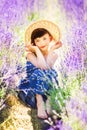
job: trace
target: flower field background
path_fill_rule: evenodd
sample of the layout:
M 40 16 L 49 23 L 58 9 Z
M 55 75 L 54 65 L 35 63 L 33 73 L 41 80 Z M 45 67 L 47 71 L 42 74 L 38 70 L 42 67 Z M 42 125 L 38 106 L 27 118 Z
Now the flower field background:
M 25 66 L 26 60 L 25 55 L 26 57 L 24 40 L 25 36 L 25 32 L 28 26 L 33 22 L 37 20 L 44 19 L 50 20 L 56 23 L 60 29 L 61 33 L 61 40 L 63 45 L 62 46 L 57 52 L 58 52 L 58 59 L 55 65 L 55 69 L 57 70 L 59 77 L 58 75 L 59 85 L 60 87 L 57 88 L 51 92 L 51 97 L 52 97 L 51 101 L 53 109 L 57 112 L 56 115 L 60 116 L 62 120 L 57 122 L 48 129 L 51 130 L 55 130 L 59 128 L 59 130 L 87 130 L 87 4 L 86 0 L 53 0 L 55 1 L 49 0 L 13 0 L 1 0 L 0 3 L 0 109 L 2 109 L 2 105 L 5 99 L 6 93 L 10 90 L 14 89 L 18 86 L 20 79 L 26 76 Z

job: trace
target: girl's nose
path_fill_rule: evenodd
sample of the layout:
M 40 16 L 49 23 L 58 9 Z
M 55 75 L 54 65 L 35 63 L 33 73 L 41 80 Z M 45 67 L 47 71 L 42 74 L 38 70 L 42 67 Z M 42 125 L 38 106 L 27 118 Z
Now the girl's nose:
M 41 43 L 42 44 L 44 45 L 45 43 L 46 42 L 42 40 Z

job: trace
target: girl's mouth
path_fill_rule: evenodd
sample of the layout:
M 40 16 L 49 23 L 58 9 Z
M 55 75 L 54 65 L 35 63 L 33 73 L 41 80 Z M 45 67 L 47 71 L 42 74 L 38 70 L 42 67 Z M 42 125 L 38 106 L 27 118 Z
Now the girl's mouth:
M 46 46 L 41 46 L 41 48 L 44 48 Z

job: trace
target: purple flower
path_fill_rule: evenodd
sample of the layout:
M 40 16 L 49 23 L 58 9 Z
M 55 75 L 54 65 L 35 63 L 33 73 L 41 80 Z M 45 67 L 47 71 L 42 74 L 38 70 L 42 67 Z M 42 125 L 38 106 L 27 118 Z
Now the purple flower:
M 63 1 L 59 2 L 62 6 L 66 12 L 66 15 L 70 20 L 75 19 L 79 22 L 80 21 L 83 19 L 84 12 L 83 9 L 84 11 L 83 7 L 84 8 L 83 4 L 83 0 L 61 0 Z M 78 16 L 78 14 L 79 14 L 79 15 Z
M 51 127 L 47 130 L 55 130 L 53 129 L 55 128 Z
M 5 34 L 5 39 L 4 44 L 5 42 L 6 47 L 9 47 L 11 43 L 12 38 L 12 34 L 8 32 L 8 33 Z
M 60 129 L 61 130 L 72 130 L 71 126 L 64 124 L 63 124 Z
M 75 99 L 71 99 L 70 101 L 71 107 L 71 109 L 73 109 L 77 108 L 79 104 L 78 103 Z
M 87 82 L 83 82 L 82 84 L 82 88 L 85 93 L 87 94 Z
M 83 110 L 81 113 L 81 117 L 82 121 L 84 121 L 87 125 L 87 110 Z
M 87 94 L 87 85 L 83 87 L 84 92 Z
M 83 0 L 78 0 L 80 1 L 76 0 L 73 0 L 74 4 L 79 7 L 82 7 L 83 5 Z
M 69 56 L 66 56 L 65 61 L 64 60 L 66 67 L 67 65 L 68 69 L 73 69 L 71 70 L 80 69 L 80 71 L 82 67 L 81 54 L 81 53 L 75 50 L 73 52 L 72 50 L 70 54 L 66 54 Z

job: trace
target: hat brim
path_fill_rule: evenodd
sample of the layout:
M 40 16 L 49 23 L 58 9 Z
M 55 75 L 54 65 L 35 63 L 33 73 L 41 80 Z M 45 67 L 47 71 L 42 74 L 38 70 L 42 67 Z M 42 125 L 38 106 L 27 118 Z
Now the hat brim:
M 25 44 L 30 43 L 31 43 L 31 35 L 34 30 L 38 28 L 44 28 L 44 29 L 48 30 L 48 31 L 52 36 L 55 41 L 59 41 L 61 36 L 60 33 L 59 27 L 57 25 L 50 21 L 46 20 L 40 20 L 36 22 L 35 22 L 28 27 L 25 33 Z

